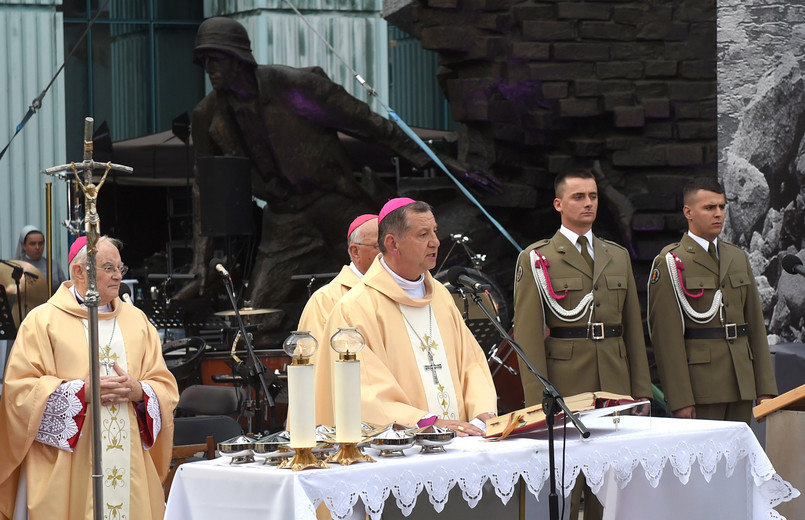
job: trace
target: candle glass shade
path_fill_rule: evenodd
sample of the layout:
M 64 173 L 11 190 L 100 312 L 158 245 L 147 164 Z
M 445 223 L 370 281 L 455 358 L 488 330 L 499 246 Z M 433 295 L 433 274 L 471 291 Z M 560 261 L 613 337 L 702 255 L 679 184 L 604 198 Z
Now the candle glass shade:
M 336 443 L 356 443 L 362 441 L 361 422 L 361 401 L 360 362 L 356 359 L 356 355 L 365 345 L 365 340 L 358 330 L 354 328 L 339 328 L 330 340 L 331 347 L 339 354 L 339 359 L 335 361 L 333 366 L 334 404 L 334 411 L 336 431 Z
M 361 333 L 355 328 L 339 328 L 337 332 L 331 337 L 330 342 L 331 348 L 339 354 L 339 359 L 355 359 L 357 354 L 365 345 L 365 340 Z
M 311 448 L 316 446 L 315 401 L 315 393 L 310 390 L 314 387 L 315 375 L 315 366 L 309 362 L 311 356 L 315 353 L 318 343 L 308 331 L 295 331 L 284 341 L 283 348 L 287 354 L 293 358 L 291 366 L 287 366 L 288 402 L 288 429 L 290 433 L 290 447 L 295 448 Z
M 309 363 L 310 359 L 316 351 L 318 346 L 318 341 L 311 335 L 309 331 L 293 331 L 283 343 L 283 349 L 292 359 L 293 364 L 303 365 Z

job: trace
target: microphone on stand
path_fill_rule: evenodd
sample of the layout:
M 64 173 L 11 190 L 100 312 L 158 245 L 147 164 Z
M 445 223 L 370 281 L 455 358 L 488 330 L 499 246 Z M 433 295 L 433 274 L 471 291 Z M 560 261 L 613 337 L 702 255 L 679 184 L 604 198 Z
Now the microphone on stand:
M 218 257 L 214 257 L 210 262 L 209 266 L 211 270 L 217 270 L 221 276 L 227 279 L 231 279 L 229 273 L 224 266 L 225 260 Z
M 473 291 L 473 292 L 489 290 L 491 289 L 489 284 L 474 277 L 467 268 L 459 266 L 455 266 L 448 269 L 447 276 L 449 283 L 455 287 L 464 287 Z
M 799 274 L 805 276 L 805 268 L 801 259 L 794 255 L 786 255 L 782 260 L 782 266 L 785 271 L 791 274 Z

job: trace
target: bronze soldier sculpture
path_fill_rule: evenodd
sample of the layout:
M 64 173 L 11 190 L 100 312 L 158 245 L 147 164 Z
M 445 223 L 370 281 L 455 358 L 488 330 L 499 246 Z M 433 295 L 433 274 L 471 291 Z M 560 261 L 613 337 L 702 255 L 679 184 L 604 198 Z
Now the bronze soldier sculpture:
M 198 29 L 193 61 L 204 67 L 214 89 L 193 109 L 192 134 L 196 156 L 247 156 L 252 162 L 252 195 L 267 202 L 263 212 L 262 234 L 250 284 L 250 302 L 256 307 L 274 306 L 287 300 L 294 288 L 289 281 L 293 273 L 317 272 L 340 259 L 333 251 L 343 251 L 343 231 L 357 214 L 375 212 L 384 201 L 374 201 L 355 179 L 346 153 L 338 138 L 337 131 L 389 148 L 418 167 L 429 163 L 428 156 L 394 124 L 371 111 L 368 105 L 350 95 L 340 86 L 329 80 L 320 68 L 302 69 L 279 65 L 258 66 L 252 56 L 249 37 L 244 27 L 235 20 L 219 17 L 205 20 Z M 203 276 L 182 292 L 183 297 L 203 291 L 211 249 L 211 239 L 200 236 L 199 209 L 197 203 L 194 218 L 194 258 L 192 271 Z M 193 199 L 198 202 L 197 182 Z

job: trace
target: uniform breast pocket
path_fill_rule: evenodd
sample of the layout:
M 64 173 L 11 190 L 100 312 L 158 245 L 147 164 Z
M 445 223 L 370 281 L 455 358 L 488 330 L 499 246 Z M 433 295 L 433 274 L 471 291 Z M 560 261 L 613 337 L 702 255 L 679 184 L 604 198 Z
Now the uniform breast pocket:
M 620 275 L 608 275 L 606 278 L 606 282 L 609 293 L 615 295 L 617 302 L 617 308 L 622 309 L 625 302 L 627 283 L 626 276 Z
M 687 298 L 688 302 L 693 309 L 698 312 L 704 312 L 709 309 L 713 298 L 714 292 L 718 287 L 718 281 L 714 275 L 699 277 L 693 276 L 684 278 L 685 287 L 688 293 L 696 295 L 700 294 L 702 290 L 710 291 L 705 293 L 703 297 Z
M 703 289 L 717 289 L 717 280 L 712 276 L 709 277 L 689 277 L 685 279 L 685 288 L 689 291 L 697 291 Z
M 730 272 L 728 275 L 730 282 L 731 287 L 736 290 L 740 291 L 742 302 L 745 298 L 747 289 L 751 281 L 750 274 L 745 272 Z
M 556 278 L 552 279 L 552 283 L 554 291 L 558 293 L 565 291 L 579 291 L 583 289 L 583 282 L 582 277 L 569 277 L 567 278 Z

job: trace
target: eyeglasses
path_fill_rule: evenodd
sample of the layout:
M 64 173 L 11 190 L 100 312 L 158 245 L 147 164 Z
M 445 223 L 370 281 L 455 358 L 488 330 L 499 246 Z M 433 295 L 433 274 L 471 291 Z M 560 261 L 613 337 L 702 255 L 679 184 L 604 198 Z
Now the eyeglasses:
M 378 244 L 374 243 L 372 244 L 360 243 L 356 242 L 353 244 L 364 246 L 376 248 L 380 249 L 379 248 Z
M 120 272 L 121 276 L 125 276 L 129 269 L 128 266 L 122 264 L 119 266 L 114 266 L 113 264 L 109 263 L 98 268 L 106 273 L 110 275 L 116 270 Z

